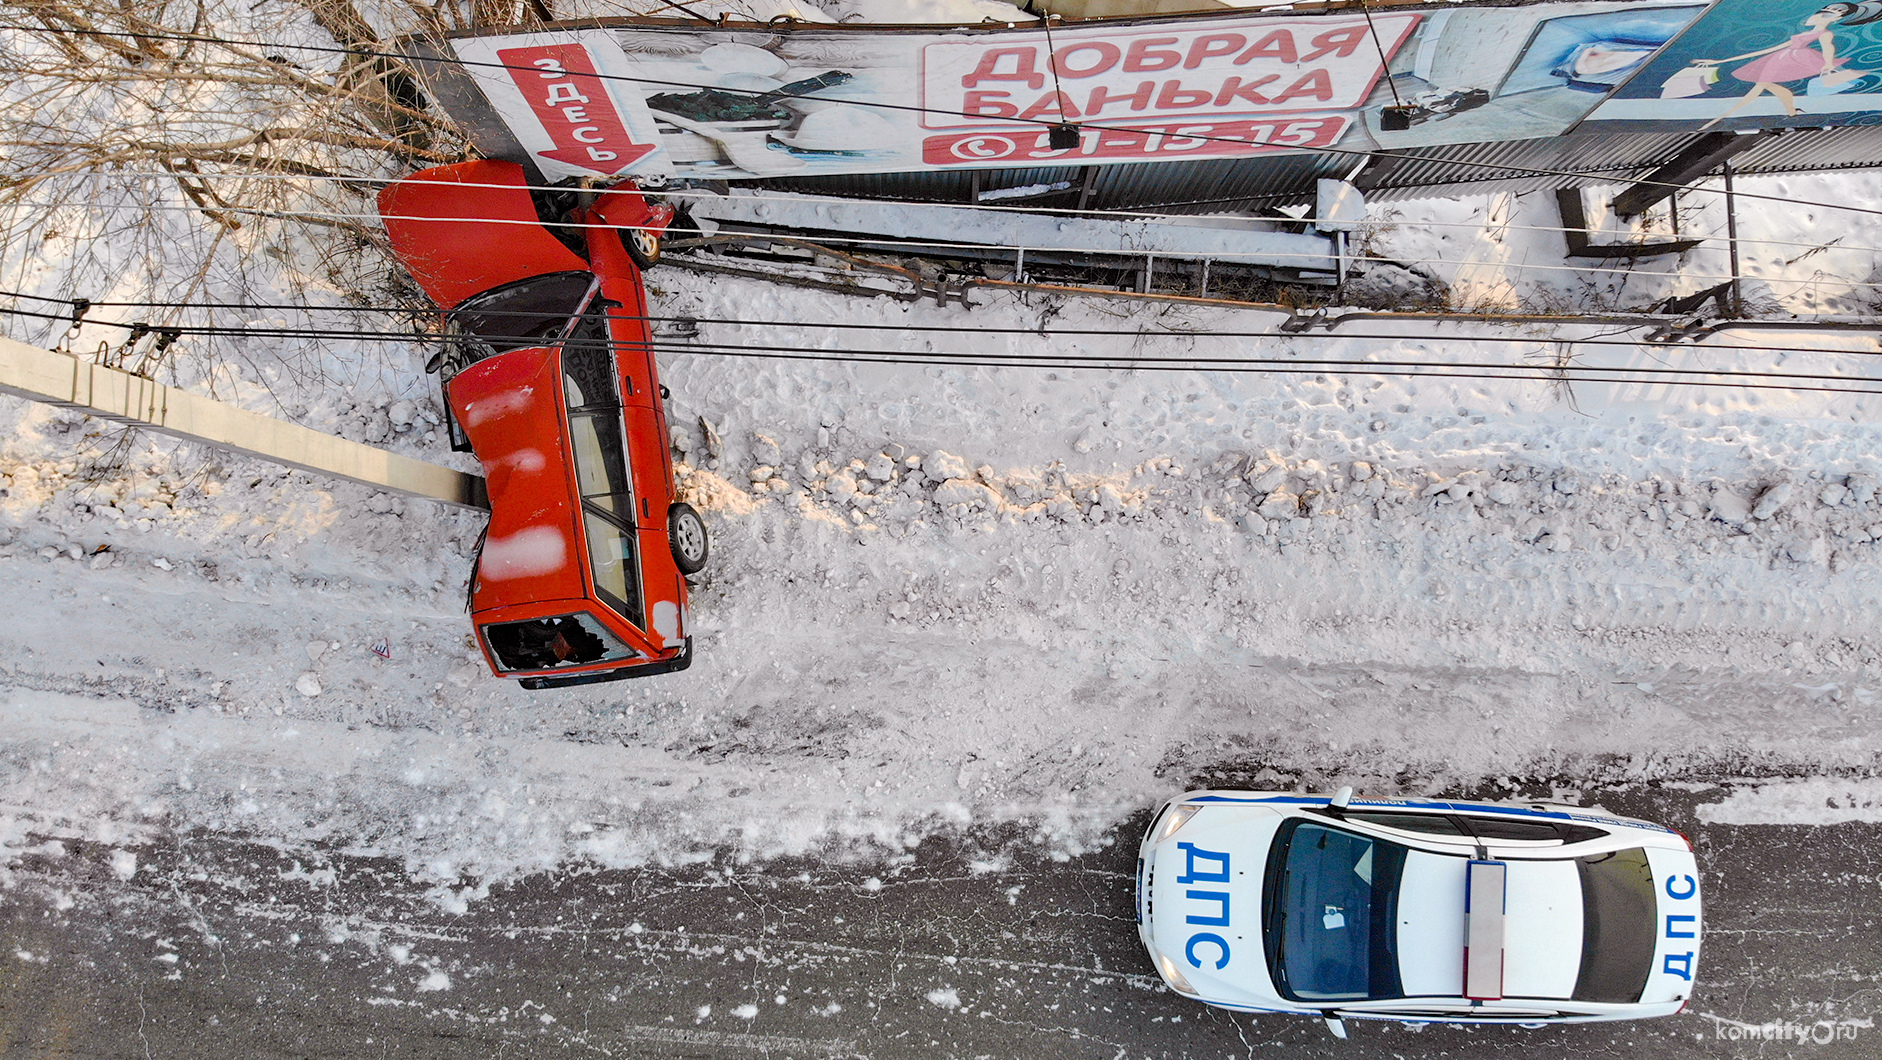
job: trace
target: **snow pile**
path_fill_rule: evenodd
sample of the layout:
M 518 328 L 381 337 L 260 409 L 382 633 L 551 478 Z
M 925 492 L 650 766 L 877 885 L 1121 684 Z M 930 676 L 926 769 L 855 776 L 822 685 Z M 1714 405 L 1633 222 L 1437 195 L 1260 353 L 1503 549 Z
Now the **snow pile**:
M 1661 204 L 1640 221 L 1622 225 L 1605 208 L 1615 188 L 1593 188 L 1586 194 L 1597 243 L 1641 240 L 1706 237 L 1704 244 L 1679 256 L 1659 256 L 1601 267 L 1585 259 L 1564 260 L 1566 246 L 1553 194 L 1475 196 L 1375 204 L 1352 244 L 1370 272 L 1351 292 L 1365 303 L 1379 284 L 1427 301 L 1442 293 L 1452 308 L 1494 311 L 1571 312 L 1646 311 L 1670 297 L 1691 295 L 1729 281 L 1732 275 L 1726 206 L 1720 181 L 1710 180 L 1677 195 L 1678 225 L 1671 223 L 1671 205 Z M 1834 208 L 1845 203 L 1869 209 L 1882 198 L 1882 178 L 1871 171 L 1738 179 L 1736 208 L 1743 287 L 1748 310 L 1761 315 L 1874 314 L 1882 302 L 1882 272 L 1876 257 L 1882 242 L 1882 216 Z
M 107 474 L 95 425 L 21 402 L 5 405 L 16 431 L 0 452 L 0 587 L 45 605 L 0 616 L 5 753 L 30 766 L 0 773 L 9 853 L 64 835 L 134 845 L 154 829 L 193 828 L 399 856 L 448 909 L 476 901 L 492 881 L 580 860 L 615 866 L 809 853 L 894 859 L 929 834 L 1003 823 L 1066 855 L 1112 839 L 1119 818 L 1200 781 L 1324 787 L 1345 780 L 1374 793 L 1455 789 L 1506 776 L 1698 777 L 1871 761 L 1880 453 L 1860 399 L 1575 385 L 1573 406 L 1556 383 L 802 363 L 675 354 L 664 362 L 685 492 L 709 517 L 716 556 L 693 597 L 699 660 L 683 675 L 539 695 L 489 677 L 469 640 L 461 597 L 479 518 L 239 460 L 140 442 Z M 968 311 L 817 294 L 665 269 L 652 276 L 659 312 L 703 318 L 875 323 L 874 341 L 924 351 L 935 339 L 896 326 L 960 323 L 1119 332 L 1015 341 L 1096 351 L 1162 343 L 1139 329 L 1251 330 L 1250 314 L 998 296 Z M 1318 349 L 1363 359 L 1376 340 L 1335 335 Z M 771 323 L 742 333 L 790 346 L 808 333 Z
M 1803 779 L 1738 784 L 1721 802 L 1700 805 L 1696 812 L 1703 822 L 1733 825 L 1773 825 L 1812 826 L 1852 822 L 1882 822 L 1882 781 L 1874 778 L 1853 779 L 1820 777 Z

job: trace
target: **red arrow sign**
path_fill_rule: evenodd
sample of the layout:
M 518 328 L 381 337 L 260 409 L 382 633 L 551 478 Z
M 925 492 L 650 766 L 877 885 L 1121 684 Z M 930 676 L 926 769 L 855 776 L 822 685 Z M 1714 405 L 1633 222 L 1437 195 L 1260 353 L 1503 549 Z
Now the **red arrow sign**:
M 612 176 L 658 148 L 656 144 L 636 143 L 615 107 L 585 47 L 578 42 L 499 50 L 495 53 L 554 142 L 555 148 L 538 154 L 567 164 Z

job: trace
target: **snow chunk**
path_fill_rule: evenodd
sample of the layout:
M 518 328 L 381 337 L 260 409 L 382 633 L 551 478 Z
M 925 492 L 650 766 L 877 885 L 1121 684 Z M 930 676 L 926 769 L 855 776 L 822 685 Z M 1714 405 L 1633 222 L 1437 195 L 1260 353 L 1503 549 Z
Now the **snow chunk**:
M 1798 780 L 1783 780 L 1737 788 L 1721 802 L 1697 806 L 1697 816 L 1704 822 L 1731 825 L 1800 825 L 1815 826 L 1851 822 L 1882 823 L 1882 779 L 1809 778 Z
M 759 465 L 779 465 L 782 460 L 781 446 L 772 438 L 762 433 L 754 433 L 752 443 L 752 456 L 755 463 Z
M 925 996 L 928 1001 L 938 1007 L 953 1012 L 961 1007 L 961 1001 L 956 989 L 949 987 L 929 991 Z
M 966 479 L 969 474 L 969 467 L 966 460 L 942 450 L 937 449 L 923 460 L 922 468 L 930 477 L 941 480 L 956 479 Z
M 1760 495 L 1750 514 L 1753 520 L 1768 520 L 1790 500 L 1794 490 L 1793 484 L 1788 482 L 1780 482 L 1769 487 Z
M 421 993 L 426 992 L 449 991 L 452 987 L 452 982 L 449 976 L 440 970 L 434 969 L 416 984 L 416 990 Z
M 128 881 L 134 877 L 138 869 L 138 857 L 134 852 L 125 850 L 114 851 L 111 860 L 111 867 L 113 872 L 119 880 Z
M 1276 488 L 1262 501 L 1257 510 L 1263 517 L 1271 519 L 1282 519 L 1293 518 L 1299 514 L 1299 499 L 1284 488 Z
M 951 478 L 937 487 L 934 496 L 935 501 L 944 508 L 963 512 L 996 509 L 1000 503 L 1000 495 L 984 484 L 964 478 Z
M 1740 525 L 1751 517 L 1751 506 L 1749 501 L 1728 487 L 1720 486 L 1714 492 L 1708 506 L 1709 512 L 1713 518 L 1731 525 Z
M 730 1013 L 735 1017 L 744 1020 L 751 1020 L 758 1014 L 759 1010 L 758 1005 L 747 1003 L 734 1008 Z

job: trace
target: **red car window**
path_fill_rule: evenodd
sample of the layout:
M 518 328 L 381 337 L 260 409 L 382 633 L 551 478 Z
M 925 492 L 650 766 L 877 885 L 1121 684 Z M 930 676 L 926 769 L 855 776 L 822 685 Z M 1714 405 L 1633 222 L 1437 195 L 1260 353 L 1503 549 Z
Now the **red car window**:
M 583 526 L 593 583 L 603 602 L 637 628 L 645 628 L 641 576 L 633 530 L 635 520 L 632 476 L 627 458 L 621 399 L 616 381 L 615 358 L 610 347 L 606 304 L 598 303 L 583 317 L 562 347 L 563 390 L 568 411 L 569 440 L 584 517 Z
M 505 671 L 533 671 L 636 658 L 638 654 L 624 644 L 592 615 L 585 612 L 516 622 L 490 624 L 483 627 L 483 633 L 498 664 Z
M 584 527 L 595 591 L 602 601 L 637 628 L 645 629 L 635 535 L 585 503 Z

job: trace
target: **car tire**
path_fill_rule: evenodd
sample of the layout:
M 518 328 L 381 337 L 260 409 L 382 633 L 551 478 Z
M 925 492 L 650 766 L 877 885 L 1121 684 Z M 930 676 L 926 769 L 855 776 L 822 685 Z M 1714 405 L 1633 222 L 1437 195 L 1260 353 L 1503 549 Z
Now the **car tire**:
M 658 233 L 646 228 L 621 229 L 621 240 L 631 259 L 643 270 L 653 267 L 659 260 L 661 253 L 661 241 Z
M 676 565 L 684 575 L 691 575 L 705 568 L 709 554 L 709 540 L 703 519 L 692 506 L 684 502 L 677 502 L 670 506 L 668 516 L 669 546 Z

